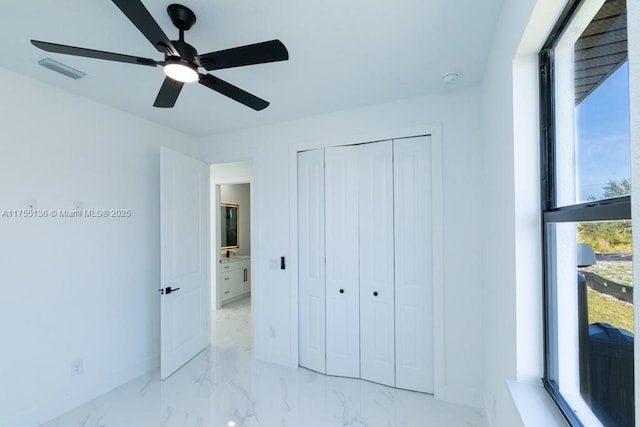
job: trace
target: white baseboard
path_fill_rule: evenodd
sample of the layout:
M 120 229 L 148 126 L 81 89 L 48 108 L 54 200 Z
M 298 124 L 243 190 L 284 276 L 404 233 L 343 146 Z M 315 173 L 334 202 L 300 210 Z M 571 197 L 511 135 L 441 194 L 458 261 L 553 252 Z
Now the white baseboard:
M 42 402 L 37 402 L 33 407 L 22 410 L 17 413 L 0 415 L 0 426 L 31 427 L 40 425 L 104 394 L 139 376 L 159 367 L 160 359 L 159 354 L 124 368 L 108 373 L 96 379 L 89 384 L 73 390 L 60 389 Z
M 479 390 L 473 388 L 467 387 L 452 386 L 448 385 L 443 385 L 437 389 L 435 395 L 436 399 L 452 403 L 473 407 L 484 411 L 484 404 L 482 394 Z

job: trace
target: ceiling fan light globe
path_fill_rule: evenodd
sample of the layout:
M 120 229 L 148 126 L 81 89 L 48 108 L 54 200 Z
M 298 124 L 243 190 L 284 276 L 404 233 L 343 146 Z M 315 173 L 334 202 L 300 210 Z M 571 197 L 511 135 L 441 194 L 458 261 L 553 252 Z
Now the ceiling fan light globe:
M 163 68 L 165 74 L 170 78 L 179 82 L 188 83 L 195 82 L 199 80 L 199 75 L 195 69 L 187 65 L 179 63 L 167 63 Z

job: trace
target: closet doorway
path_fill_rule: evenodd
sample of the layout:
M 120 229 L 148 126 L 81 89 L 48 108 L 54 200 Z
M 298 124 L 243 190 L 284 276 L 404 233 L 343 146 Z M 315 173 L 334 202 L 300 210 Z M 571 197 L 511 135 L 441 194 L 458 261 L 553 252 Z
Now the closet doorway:
M 430 393 L 434 393 L 434 294 L 433 250 L 439 246 L 433 236 L 432 210 L 440 208 L 432 193 L 433 144 L 429 135 L 352 145 L 314 149 L 298 153 L 298 194 L 299 364 L 315 371 L 332 375 L 361 378 L 394 387 Z

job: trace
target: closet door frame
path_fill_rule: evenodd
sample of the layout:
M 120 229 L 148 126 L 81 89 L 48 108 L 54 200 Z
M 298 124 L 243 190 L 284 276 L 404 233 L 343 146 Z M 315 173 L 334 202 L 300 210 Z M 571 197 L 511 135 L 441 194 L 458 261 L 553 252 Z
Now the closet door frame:
M 446 399 L 448 393 L 444 375 L 446 365 L 444 356 L 445 352 L 444 322 L 443 251 L 444 242 L 443 229 L 443 177 L 442 154 L 442 126 L 438 123 L 399 129 L 391 129 L 358 135 L 329 137 L 322 139 L 313 139 L 297 144 L 293 144 L 289 147 L 290 217 L 290 260 L 288 264 L 290 269 L 290 290 L 291 328 L 290 366 L 299 366 L 298 353 L 298 324 L 299 320 L 298 305 L 298 261 L 297 257 L 298 247 L 297 196 L 297 152 L 319 148 L 358 144 L 430 135 L 432 147 L 432 198 L 431 202 L 432 210 L 433 298 L 434 391 L 435 396 Z

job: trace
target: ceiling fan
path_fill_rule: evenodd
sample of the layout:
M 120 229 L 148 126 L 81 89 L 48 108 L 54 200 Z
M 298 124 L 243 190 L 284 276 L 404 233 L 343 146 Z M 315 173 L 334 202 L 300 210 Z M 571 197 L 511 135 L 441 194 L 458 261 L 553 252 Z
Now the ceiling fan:
M 169 108 L 173 107 L 181 90 L 185 83 L 197 82 L 255 110 L 261 110 L 269 106 L 268 102 L 212 75 L 198 72 L 198 68 L 202 67 L 208 71 L 241 66 L 288 60 L 288 52 L 282 41 L 274 40 L 198 55 L 197 49 L 184 41 L 184 32 L 189 30 L 197 20 L 195 14 L 184 5 L 170 4 L 166 10 L 174 25 L 179 31 L 179 40 L 169 40 L 158 24 L 140 0 L 112 0 L 115 4 L 165 58 L 161 61 L 127 55 L 33 40 L 30 41 L 34 46 L 49 52 L 121 62 L 154 67 L 159 65 L 163 67 L 166 77 L 154 102 L 155 107 Z

